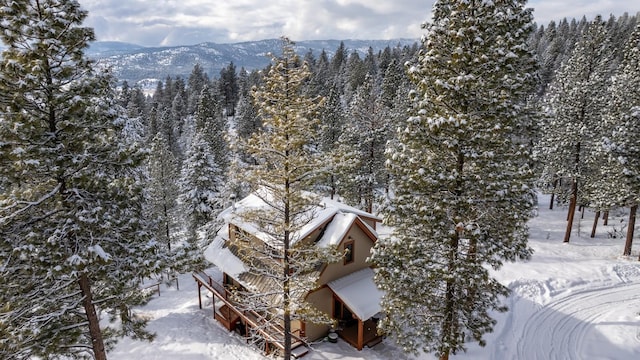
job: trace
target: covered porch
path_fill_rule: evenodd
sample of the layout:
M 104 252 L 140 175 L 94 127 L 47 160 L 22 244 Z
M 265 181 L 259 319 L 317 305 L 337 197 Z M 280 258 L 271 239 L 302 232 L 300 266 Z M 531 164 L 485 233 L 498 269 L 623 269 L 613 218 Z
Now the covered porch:
M 382 294 L 373 281 L 374 271 L 370 268 L 365 268 L 336 280 L 328 284 L 334 295 L 333 316 L 338 322 L 337 333 L 341 338 L 359 350 L 366 346 L 371 347 L 381 342 L 383 338 L 383 334 L 378 334 L 377 327 L 378 318 L 377 314 L 381 311 L 380 302 Z

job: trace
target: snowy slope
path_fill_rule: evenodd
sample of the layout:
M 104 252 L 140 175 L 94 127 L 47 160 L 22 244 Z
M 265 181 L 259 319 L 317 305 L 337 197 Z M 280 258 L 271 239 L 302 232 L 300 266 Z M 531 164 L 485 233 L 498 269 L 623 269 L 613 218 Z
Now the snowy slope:
M 608 233 L 621 230 L 620 220 L 626 216 L 623 212 L 611 215 L 609 226 L 600 226 L 595 239 L 588 238 L 594 215 L 587 211 L 583 220 L 577 219 L 570 244 L 562 244 L 567 209 L 548 210 L 548 197 L 541 196 L 539 215 L 530 222 L 531 234 L 530 243 L 535 252 L 531 261 L 508 264 L 494 274 L 501 282 L 512 289 L 512 295 L 505 300 L 511 311 L 494 315 L 498 321 L 494 333 L 486 335 L 487 345 L 484 349 L 470 343 L 467 353 L 455 355 L 450 359 L 640 359 L 640 264 L 637 260 L 638 250 L 634 251 L 631 258 L 621 257 L 625 239 L 611 239 Z M 198 309 L 197 287 L 189 274 L 181 276 L 180 290 L 163 286 L 161 296 L 157 296 L 137 313 L 151 318 L 150 329 L 158 334 L 153 344 L 124 339 L 109 355 L 109 359 L 163 360 L 176 359 L 264 359 L 260 352 L 245 344 L 242 338 L 225 330 L 212 318 L 211 299 L 204 296 L 204 309 Z M 414 358 L 403 354 L 388 340 L 371 349 L 366 348 L 359 352 L 340 340 L 337 344 L 327 342 L 316 344 L 313 351 L 303 358 L 307 360 L 404 359 Z M 424 354 L 417 359 L 433 359 L 434 355 Z

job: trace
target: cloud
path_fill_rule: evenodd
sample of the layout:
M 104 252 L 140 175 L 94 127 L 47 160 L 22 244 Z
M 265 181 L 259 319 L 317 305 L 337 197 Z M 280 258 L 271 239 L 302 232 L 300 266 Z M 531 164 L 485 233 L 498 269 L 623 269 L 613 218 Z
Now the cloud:
M 296 40 L 329 39 L 366 39 L 419 38 L 421 34 L 420 24 L 428 18 L 433 0 L 271 0 L 267 1 L 249 0 L 127 0 L 79 0 L 80 4 L 90 12 L 85 24 L 94 28 L 99 40 L 113 40 L 130 42 L 148 46 L 193 44 L 208 41 L 221 43 L 276 38 L 285 35 Z
M 116 40 L 148 46 L 190 45 L 205 42 L 226 43 L 275 38 L 285 35 L 295 40 L 334 39 L 371 39 L 418 38 L 424 33 L 420 26 L 430 16 L 434 0 L 230 0 L 78 0 L 90 14 L 85 24 L 95 29 L 98 40 Z M 531 0 L 527 6 L 535 8 L 534 16 L 540 25 L 567 17 L 580 17 L 584 14 L 591 18 L 598 13 L 608 17 L 609 13 L 620 15 L 630 7 L 628 0 Z

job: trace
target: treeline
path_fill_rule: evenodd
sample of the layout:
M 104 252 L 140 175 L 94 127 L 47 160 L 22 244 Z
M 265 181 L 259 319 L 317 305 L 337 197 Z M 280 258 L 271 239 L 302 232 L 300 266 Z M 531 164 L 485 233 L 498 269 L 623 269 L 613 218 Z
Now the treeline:
M 563 20 L 536 27 L 527 43 L 537 56 L 539 66 L 536 89 L 530 101 L 544 116 L 530 124 L 524 136 L 535 154 L 535 167 L 541 179 L 539 185 L 543 190 L 556 194 L 554 201 L 568 203 L 572 196 L 572 178 L 578 178 L 579 206 L 591 206 L 603 212 L 615 206 L 632 206 L 628 200 L 613 200 L 613 195 L 605 192 L 606 184 L 596 189 L 598 201 L 583 192 L 592 188 L 585 174 L 572 174 L 567 170 L 557 169 L 552 157 L 562 156 L 558 148 L 579 131 L 594 145 L 610 138 L 613 123 L 603 118 L 620 106 L 619 100 L 613 100 L 613 83 L 622 67 L 629 68 L 634 45 L 631 36 L 637 25 L 637 16 L 625 14 L 620 17 Z M 416 86 L 408 80 L 407 70 L 415 64 L 419 47 L 417 43 L 412 46 L 389 48 L 376 53 L 370 48 L 364 59 L 355 51 L 349 52 L 342 43 L 330 59 L 324 51 L 319 54 L 307 53 L 301 58 L 308 64 L 312 74 L 305 87 L 308 96 L 324 96 L 325 101 L 320 112 L 322 136 L 315 140 L 319 152 L 340 149 L 337 153 L 351 161 L 326 179 L 318 191 L 329 196 L 339 196 L 350 204 L 372 211 L 376 202 L 381 203 L 389 188 L 390 176 L 384 166 L 386 144 L 394 139 L 396 127 L 404 125 L 410 106 L 409 96 Z M 206 123 L 217 121 L 216 129 L 226 131 L 214 137 L 221 143 L 209 145 L 217 148 L 216 166 L 237 173 L 249 159 L 245 154 L 234 153 L 232 145 L 234 135 L 245 140 L 261 126 L 261 120 L 250 90 L 261 85 L 268 68 L 249 72 L 230 64 L 214 77 L 209 77 L 197 64 L 188 79 L 168 77 L 158 85 L 153 95 L 146 97 L 140 88 L 123 85 L 119 99 L 131 118 L 139 118 L 145 126 L 145 137 L 148 144 L 159 134 L 157 141 L 165 142 L 176 162 L 176 169 L 181 168 L 194 137 Z M 567 96 L 573 90 L 592 93 L 583 99 L 584 109 L 573 108 L 577 115 L 571 119 L 575 126 L 559 123 L 558 96 L 579 102 L 575 95 Z M 596 154 L 583 142 L 577 155 L 566 154 L 563 161 L 583 164 Z M 218 207 L 228 203 L 230 196 L 241 197 L 249 190 L 234 181 L 235 189 L 221 189 Z M 591 169 L 591 178 L 604 178 L 602 174 L 616 172 L 603 169 Z M 632 105 L 636 88 L 629 84 L 627 102 Z M 585 134 L 586 117 L 593 123 L 593 131 Z M 601 27 L 601 38 L 594 38 L 593 27 Z M 603 69 L 586 70 L 598 60 Z M 587 84 L 596 77 L 603 81 L 599 84 Z M 590 45 L 592 53 L 577 53 Z M 576 63 L 578 55 L 591 63 Z M 569 67 L 578 73 L 570 80 Z M 603 162 L 601 166 L 613 167 L 613 161 Z M 177 202 L 173 202 L 169 209 L 177 209 Z M 616 176 L 620 182 L 625 176 Z M 604 159 L 602 151 L 597 157 Z
M 195 65 L 188 79 L 168 77 L 158 84 L 152 96 L 145 96 L 141 88 L 123 83 L 118 99 L 130 119 L 137 119 L 143 126 L 143 141 L 150 150 L 149 173 L 152 179 L 149 189 L 154 196 L 157 215 L 165 223 L 157 235 L 170 245 L 173 240 L 167 238 L 181 230 L 179 224 L 188 224 L 189 233 L 194 235 L 197 228 L 214 220 L 218 212 L 231 201 L 247 195 L 249 189 L 242 182 L 242 168 L 254 160 L 232 145 L 238 141 L 247 139 L 263 125 L 259 109 L 253 98 L 253 91 L 263 85 L 263 77 L 270 69 L 247 71 L 231 63 L 213 78 L 208 76 L 199 65 Z M 321 120 L 318 137 L 313 142 L 318 151 L 334 153 L 348 160 L 347 165 L 330 175 L 316 190 L 329 196 L 340 196 L 350 203 L 371 210 L 380 189 L 388 190 L 388 178 L 384 166 L 384 151 L 386 144 L 393 136 L 393 131 L 405 118 L 408 105 L 410 87 L 404 64 L 414 59 L 418 48 L 417 43 L 412 46 L 388 48 L 376 53 L 370 48 L 364 59 L 355 51 L 349 52 L 342 43 L 331 60 L 324 51 L 317 55 L 310 52 L 299 59 L 309 65 L 311 76 L 305 80 L 304 89 L 307 96 L 325 98 L 317 115 Z

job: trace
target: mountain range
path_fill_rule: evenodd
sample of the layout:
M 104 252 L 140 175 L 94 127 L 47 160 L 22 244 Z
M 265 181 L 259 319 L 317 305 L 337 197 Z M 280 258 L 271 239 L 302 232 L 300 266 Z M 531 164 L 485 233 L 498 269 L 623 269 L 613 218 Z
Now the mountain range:
M 238 70 L 244 68 L 249 71 L 255 69 L 261 69 L 268 65 L 270 61 L 269 54 L 281 54 L 282 41 L 278 39 L 265 40 L 227 44 L 205 43 L 187 46 L 159 47 L 147 47 L 121 42 L 93 42 L 86 54 L 96 60 L 99 66 L 110 67 L 117 78 L 121 81 L 127 81 L 130 85 L 139 84 L 143 87 L 148 87 L 160 80 L 164 80 L 167 76 L 187 78 L 197 62 L 209 76 L 215 78 L 219 76 L 220 71 L 232 62 Z M 300 41 L 295 43 L 296 52 L 302 56 L 311 51 L 316 58 L 324 51 L 331 58 L 342 41 L 348 53 L 357 51 L 362 59 L 371 47 L 376 53 L 387 47 L 410 46 L 417 42 L 417 39 L 395 39 L 393 40 L 324 40 Z

